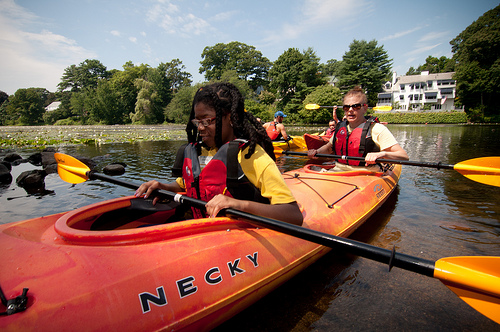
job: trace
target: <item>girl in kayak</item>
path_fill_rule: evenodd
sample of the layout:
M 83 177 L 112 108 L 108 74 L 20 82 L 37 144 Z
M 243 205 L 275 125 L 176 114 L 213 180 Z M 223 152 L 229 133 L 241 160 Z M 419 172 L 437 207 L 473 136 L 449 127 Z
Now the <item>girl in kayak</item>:
M 147 198 L 156 190 L 160 189 L 176 192 L 185 192 L 188 196 L 206 200 L 206 212 L 193 208 L 194 217 L 216 217 L 221 210 L 230 208 L 299 225 L 303 223 L 303 216 L 292 194 L 275 163 L 274 149 L 271 141 L 263 127 L 253 115 L 244 110 L 244 99 L 238 89 L 230 83 L 215 83 L 200 88 L 194 97 L 190 118 L 186 128 L 189 143 L 178 152 L 173 174 L 179 176 L 175 182 L 166 184 L 153 180 L 142 184 L 136 192 L 136 197 L 143 196 Z
M 398 143 L 390 131 L 383 125 L 377 122 L 372 118 L 365 118 L 365 114 L 367 110 L 367 98 L 363 90 L 359 87 L 355 87 L 344 96 L 344 103 L 343 108 L 345 116 L 345 120 L 338 125 L 336 130 L 329 142 L 318 149 L 312 149 L 308 151 L 308 158 L 315 158 L 315 154 L 331 154 L 355 157 L 365 157 L 365 162 L 346 160 L 338 160 L 333 171 L 341 171 L 358 170 L 362 168 L 369 170 L 380 171 L 379 167 L 374 165 L 377 159 L 393 159 L 408 160 L 407 153 Z

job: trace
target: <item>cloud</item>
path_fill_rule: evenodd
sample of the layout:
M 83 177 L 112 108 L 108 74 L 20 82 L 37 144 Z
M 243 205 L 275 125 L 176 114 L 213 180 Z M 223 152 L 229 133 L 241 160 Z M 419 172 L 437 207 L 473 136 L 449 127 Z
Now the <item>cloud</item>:
M 121 35 L 121 34 L 120 32 L 116 30 L 112 30 L 111 32 L 110 30 L 111 35 L 118 37 L 122 36 Z
M 137 43 L 137 38 L 132 36 L 128 38 L 130 42 L 131 41 L 133 43 Z
M 37 27 L 45 25 L 42 19 L 10 0 L 0 0 L 0 32 L 0 71 L 0 90 L 4 91 L 9 94 L 13 94 L 18 88 L 39 87 L 46 88 L 51 91 L 55 91 L 65 68 L 72 64 L 80 62 L 87 58 L 96 58 L 95 54 L 78 45 L 77 42 L 62 35 L 55 34 L 46 29 L 36 32 Z
M 415 28 L 400 32 L 394 33 L 396 34 L 391 35 L 381 38 L 381 41 L 396 39 L 403 37 L 421 29 L 422 28 L 420 25 L 419 27 L 415 27 Z
M 178 34 L 182 37 L 189 37 L 199 35 L 215 30 L 208 21 L 196 16 L 196 15 L 189 13 L 181 13 L 178 6 L 171 3 L 167 0 L 158 0 L 159 3 L 155 5 L 147 12 L 146 16 L 148 22 L 156 24 L 163 29 L 166 33 L 174 35 Z M 230 13 L 221 13 L 220 16 L 214 16 L 213 20 L 220 20 L 232 14 Z

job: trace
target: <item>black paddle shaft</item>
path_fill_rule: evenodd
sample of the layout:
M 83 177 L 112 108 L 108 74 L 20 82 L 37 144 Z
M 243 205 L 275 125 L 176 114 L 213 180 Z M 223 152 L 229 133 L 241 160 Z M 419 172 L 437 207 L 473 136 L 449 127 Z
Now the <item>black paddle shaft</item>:
M 435 163 L 429 162 L 422 162 L 401 160 L 377 159 L 377 163 L 385 163 L 396 164 L 425 167 L 441 169 L 453 169 L 454 165 L 447 164 L 443 164 L 440 162 Z M 342 159 L 360 161 L 365 161 L 365 157 L 360 157 L 346 156 L 326 154 L 316 154 L 315 157 L 321 158 L 338 159 Z M 283 154 L 288 155 L 293 155 L 308 156 L 307 152 L 283 151 Z
M 381 248 L 346 238 L 340 237 L 284 222 L 264 217 L 259 216 L 233 209 L 224 209 L 226 215 L 232 215 L 246 219 L 252 223 L 289 235 L 328 247 L 387 264 L 391 267 L 397 267 L 431 277 L 433 278 L 435 262 Z M 202 209 L 205 209 L 206 202 L 183 195 L 163 190 L 160 190 L 155 193 L 160 196 L 176 200 L 180 203 Z M 93 172 L 87 172 L 88 179 L 98 179 L 132 189 L 138 189 L 138 185 L 109 176 Z

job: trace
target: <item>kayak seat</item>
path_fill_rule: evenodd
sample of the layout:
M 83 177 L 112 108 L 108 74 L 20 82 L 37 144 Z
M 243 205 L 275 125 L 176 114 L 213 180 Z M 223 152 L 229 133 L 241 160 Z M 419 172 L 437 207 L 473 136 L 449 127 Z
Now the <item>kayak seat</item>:
M 92 223 L 90 230 L 100 231 L 105 230 L 127 229 L 134 228 L 144 227 L 167 223 L 183 220 L 184 213 L 184 209 L 179 203 L 171 201 L 165 202 L 159 202 L 153 206 L 151 199 L 130 199 L 131 206 L 106 212 L 98 216 Z

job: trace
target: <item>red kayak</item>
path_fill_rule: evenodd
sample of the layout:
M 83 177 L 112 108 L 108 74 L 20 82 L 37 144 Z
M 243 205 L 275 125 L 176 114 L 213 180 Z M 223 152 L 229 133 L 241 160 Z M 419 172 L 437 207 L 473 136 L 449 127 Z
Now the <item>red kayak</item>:
M 332 136 L 322 135 L 306 134 L 308 133 L 304 134 L 304 139 L 306 143 L 307 147 L 308 150 L 315 149 L 319 149 L 319 148 L 327 143 L 331 137 Z
M 254 225 L 245 220 L 223 217 L 208 219 L 182 220 L 181 205 L 173 202 L 152 206 L 149 201 L 132 197 L 124 197 L 93 204 L 68 212 L 0 225 L 0 250 L 2 257 L 0 268 L 0 284 L 6 299 L 15 299 L 28 287 L 26 310 L 0 317 L 0 331 L 56 331 L 73 330 L 98 331 L 209 330 L 246 308 L 314 262 L 331 249 L 321 245 Z M 313 171 L 309 166 L 283 174 L 285 180 L 295 196 L 304 216 L 303 227 L 345 237 L 349 235 L 382 205 L 394 189 L 400 176 L 401 165 L 394 165 L 384 173 L 365 172 L 323 173 Z

